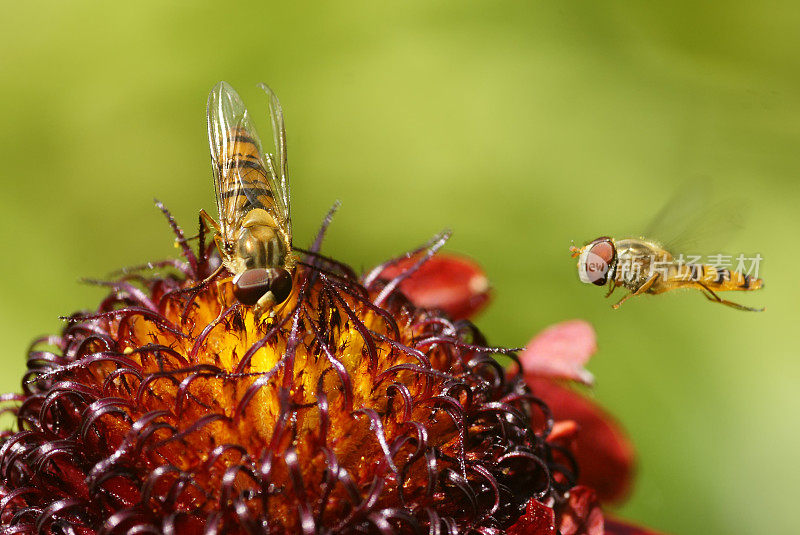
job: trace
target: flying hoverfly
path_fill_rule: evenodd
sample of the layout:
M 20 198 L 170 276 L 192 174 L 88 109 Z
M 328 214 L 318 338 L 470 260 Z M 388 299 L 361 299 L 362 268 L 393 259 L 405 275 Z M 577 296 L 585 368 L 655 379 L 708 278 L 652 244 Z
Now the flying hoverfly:
M 752 308 L 719 297 L 716 292 L 729 291 L 753 291 L 764 287 L 763 280 L 745 273 L 706 263 L 683 261 L 683 254 L 677 258 L 673 247 L 646 237 L 633 237 L 616 240 L 607 236 L 601 236 L 580 248 L 571 246 L 572 258 L 578 257 L 577 265 L 580 281 L 600 286 L 608 285 L 607 298 L 619 286 L 630 291 L 611 307 L 617 309 L 629 298 L 644 294 L 659 294 L 677 289 L 697 289 L 710 301 L 746 311 L 763 311 L 765 308 Z M 706 212 L 707 198 L 695 188 L 691 192 L 676 195 L 656 217 L 654 224 L 645 236 L 658 235 L 654 227 L 684 226 L 682 240 L 691 241 L 691 235 L 704 226 L 708 227 L 715 218 Z M 721 205 L 716 220 L 721 230 L 729 230 L 734 226 L 728 220 L 733 212 Z M 711 235 L 716 234 L 710 228 L 705 229 Z
M 282 109 L 278 99 L 269 87 L 263 84 L 258 85 L 267 94 L 274 141 L 274 153 L 265 152 L 241 98 L 227 82 L 219 82 L 209 94 L 207 109 L 208 133 L 219 221 L 218 225 L 203 209 L 200 213 L 201 220 L 216 231 L 214 238 L 222 258 L 222 266 L 232 273 L 233 295 L 245 306 L 254 306 L 257 315 L 286 301 L 292 291 L 295 262 L 292 252 L 289 188 L 287 174 L 286 139 Z

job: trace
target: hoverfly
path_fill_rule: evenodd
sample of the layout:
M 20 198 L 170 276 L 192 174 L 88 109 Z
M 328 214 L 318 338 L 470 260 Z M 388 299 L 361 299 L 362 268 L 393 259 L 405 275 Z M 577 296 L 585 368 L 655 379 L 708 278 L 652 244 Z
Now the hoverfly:
M 580 281 L 600 286 L 608 285 L 607 298 L 619 286 L 630 291 L 611 307 L 617 309 L 629 298 L 644 294 L 658 294 L 681 288 L 697 289 L 710 301 L 746 311 L 761 311 L 765 309 L 748 307 L 719 297 L 716 292 L 729 291 L 753 291 L 764 287 L 763 280 L 738 271 L 699 262 L 684 262 L 682 254 L 677 260 L 672 249 L 646 237 L 628 238 L 617 240 L 603 235 L 580 248 L 571 246 L 572 258 L 578 257 L 577 265 Z M 712 219 L 702 206 L 708 204 L 694 187 L 691 200 L 688 194 L 678 195 L 657 215 L 655 225 L 665 226 L 683 224 L 684 239 L 695 233 L 697 228 L 708 224 Z M 718 218 L 720 227 L 730 231 L 731 223 L 723 221 L 731 216 L 723 211 Z M 696 220 L 692 221 L 692 215 L 678 214 L 679 210 L 694 215 Z
M 265 152 L 241 98 L 231 86 L 224 81 L 217 84 L 209 95 L 207 109 L 208 133 L 219 220 L 219 224 L 202 209 L 200 213 L 201 220 L 215 230 L 214 240 L 221 255 L 222 266 L 232 273 L 233 292 L 238 301 L 247 306 L 254 306 L 257 315 L 287 300 L 292 291 L 295 260 L 292 254 L 292 241 L 286 151 L 286 139 L 282 109 L 278 99 L 269 87 L 263 84 L 258 85 L 267 94 L 274 141 L 274 153 Z

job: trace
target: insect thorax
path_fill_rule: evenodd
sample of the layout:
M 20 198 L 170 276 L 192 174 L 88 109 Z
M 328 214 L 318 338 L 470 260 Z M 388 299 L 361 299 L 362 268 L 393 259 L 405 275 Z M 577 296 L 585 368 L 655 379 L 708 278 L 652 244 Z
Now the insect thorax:
M 635 291 L 648 280 L 659 266 L 672 261 L 671 255 L 655 243 L 638 239 L 625 239 L 616 241 L 617 251 L 617 261 L 614 278 L 618 284 Z
M 265 225 L 256 224 L 248 227 L 241 228 L 238 234 L 232 261 L 237 264 L 235 271 L 240 272 L 248 269 L 278 267 L 285 267 L 288 249 L 283 238 L 275 228 Z

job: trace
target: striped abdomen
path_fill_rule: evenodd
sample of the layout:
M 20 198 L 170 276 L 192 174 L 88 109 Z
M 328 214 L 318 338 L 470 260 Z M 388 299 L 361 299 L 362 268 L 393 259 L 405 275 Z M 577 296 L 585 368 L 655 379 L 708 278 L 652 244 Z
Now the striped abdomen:
M 227 223 L 233 224 L 235 219 L 255 208 L 261 208 L 273 212 L 274 208 L 273 192 L 267 179 L 268 170 L 265 168 L 257 142 L 243 129 L 231 129 L 228 135 L 227 142 L 224 146 L 227 151 L 218 160 L 221 167 L 220 172 L 219 196 L 223 207 L 220 216 L 228 219 Z
M 719 291 L 750 290 L 757 290 L 764 286 L 762 279 L 752 277 L 737 271 L 732 271 L 721 267 L 717 267 L 707 264 L 680 264 L 676 263 L 670 265 L 668 269 L 665 282 L 672 283 L 682 283 L 686 284 L 701 283 L 710 289 Z

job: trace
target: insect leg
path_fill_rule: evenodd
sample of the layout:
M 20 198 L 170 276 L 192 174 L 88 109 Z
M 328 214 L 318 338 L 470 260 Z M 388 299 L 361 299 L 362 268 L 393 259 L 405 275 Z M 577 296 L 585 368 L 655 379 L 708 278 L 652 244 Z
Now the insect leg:
M 201 228 L 204 224 L 206 229 L 213 230 L 219 234 L 221 231 L 219 226 L 215 220 L 202 208 L 199 212 L 199 221 Z
M 216 281 L 217 291 L 217 299 L 220 305 L 224 308 L 230 305 L 227 298 L 228 294 L 224 289 L 224 285 L 231 283 L 235 277 L 231 276 Z M 234 298 L 234 303 L 238 303 L 237 302 Z M 221 269 L 224 266 L 220 266 Z
M 212 273 L 207 277 L 193 286 L 185 288 L 180 291 L 183 293 L 201 289 L 207 285 L 224 269 L 224 265 L 220 263 L 220 266 Z M 229 278 L 217 282 L 222 282 L 231 279 Z
M 220 266 L 211 274 L 202 281 L 199 284 L 200 287 L 204 286 L 210 282 L 212 280 L 224 269 L 224 265 L 220 263 Z
M 613 310 L 614 309 L 618 309 L 625 301 L 631 297 L 632 297 L 636 294 L 634 292 L 630 292 L 616 303 L 612 305 Z
M 224 254 L 224 243 L 222 240 L 219 227 L 216 222 L 202 208 L 199 213 L 199 219 L 200 231 L 197 237 L 204 236 L 204 229 L 212 229 L 215 231 L 214 238 L 215 243 L 221 254 Z M 196 285 L 186 290 L 189 291 L 205 287 L 209 283 L 220 274 L 224 267 L 224 263 L 220 263 L 220 265 L 209 275 Z M 201 255 L 205 260 L 206 254 L 202 249 L 205 245 L 201 243 Z
M 228 254 L 226 249 L 226 245 L 222 238 L 220 234 L 215 234 L 214 239 L 215 244 L 219 252 L 223 258 L 226 258 Z
M 202 208 L 199 213 L 199 222 L 200 232 L 197 234 L 190 237 L 185 238 L 185 241 L 191 241 L 199 238 L 204 232 L 208 230 L 212 230 L 219 234 L 220 228 L 214 219 Z
M 651 288 L 658 278 L 659 274 L 657 273 L 652 276 L 643 284 L 639 288 L 623 297 L 623 298 L 612 306 L 613 309 L 618 309 L 624 301 L 632 297 L 640 295 L 647 292 Z
M 719 303 L 740 310 L 747 311 L 760 312 L 765 310 L 765 307 L 757 308 L 749 307 L 727 300 L 721 298 L 707 286 L 701 282 L 698 281 L 704 296 L 711 301 Z
M 227 254 L 225 244 L 222 238 L 221 229 L 216 220 L 212 217 L 202 208 L 199 212 L 199 225 L 200 227 L 199 236 L 204 235 L 204 230 L 209 230 L 213 231 L 214 237 L 214 242 L 220 255 L 225 258 Z M 226 306 L 221 286 L 226 283 L 231 281 L 234 277 L 229 277 L 217 281 L 218 295 L 221 305 Z M 216 270 L 202 281 L 199 286 L 204 286 L 209 283 L 225 268 L 224 261 Z
M 607 298 L 611 296 L 617 286 L 615 282 L 613 280 L 611 281 L 610 282 L 610 287 L 608 291 L 605 296 Z

